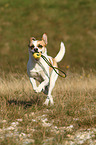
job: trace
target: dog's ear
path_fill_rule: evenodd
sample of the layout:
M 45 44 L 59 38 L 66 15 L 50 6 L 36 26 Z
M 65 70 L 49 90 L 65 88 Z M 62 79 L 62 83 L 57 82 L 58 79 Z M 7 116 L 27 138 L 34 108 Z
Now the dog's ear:
M 47 35 L 44 33 L 42 37 L 42 39 L 45 43 L 47 46 Z
M 31 37 L 29 41 L 28 47 L 30 47 L 32 45 L 33 41 L 37 40 L 33 37 Z
M 33 36 L 32 38 L 31 36 L 30 41 L 35 40 L 36 40 Z

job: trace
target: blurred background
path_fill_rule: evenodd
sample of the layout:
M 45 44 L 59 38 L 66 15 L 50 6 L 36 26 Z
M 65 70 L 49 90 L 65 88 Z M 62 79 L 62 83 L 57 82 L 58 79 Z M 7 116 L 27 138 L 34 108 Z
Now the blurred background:
M 48 43 L 47 47 L 48 51 L 48 55 L 55 57 L 59 50 L 61 40 L 65 43 L 66 50 L 66 54 L 63 60 L 58 65 L 65 70 L 67 69 L 71 71 L 76 71 L 80 72 L 82 69 L 87 70 L 96 70 L 96 0 L 59 0 L 61 1 L 55 0 L 0 0 L 0 76 L 4 72 L 5 74 L 10 73 L 27 73 L 28 50 L 28 45 L 30 37 L 33 36 L 37 39 L 41 39 L 43 34 L 46 33 L 48 37 Z

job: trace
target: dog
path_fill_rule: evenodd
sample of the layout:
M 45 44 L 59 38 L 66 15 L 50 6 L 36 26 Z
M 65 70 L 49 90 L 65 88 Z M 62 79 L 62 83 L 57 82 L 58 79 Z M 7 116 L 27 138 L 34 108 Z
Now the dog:
M 37 40 L 33 37 L 30 38 L 29 47 L 29 60 L 27 64 L 27 73 L 29 77 L 31 83 L 35 92 L 38 93 L 43 91 L 47 96 L 47 98 L 45 102 L 43 103 L 46 105 L 48 105 L 50 103 L 52 106 L 54 103 L 53 98 L 51 92 L 52 94 L 52 91 L 55 85 L 55 83 L 58 77 L 58 74 L 51 68 L 50 67 L 44 60 L 41 56 L 39 59 L 34 58 L 33 55 L 35 53 L 40 53 L 45 56 L 54 67 L 58 67 L 57 64 L 59 62 L 63 59 L 65 52 L 65 47 L 63 42 L 61 42 L 60 46 L 60 50 L 56 57 L 55 58 L 51 58 L 53 57 L 47 55 L 47 47 L 46 49 L 47 41 L 47 35 L 44 33 L 41 40 Z M 36 80 L 40 83 L 37 87 Z M 58 70 L 57 71 L 58 73 Z

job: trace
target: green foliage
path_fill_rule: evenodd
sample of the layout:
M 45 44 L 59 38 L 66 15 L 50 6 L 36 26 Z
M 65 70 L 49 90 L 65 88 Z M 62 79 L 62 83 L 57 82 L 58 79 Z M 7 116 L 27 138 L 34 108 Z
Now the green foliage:
M 65 57 L 62 62 L 60 62 L 61 66 L 63 66 L 70 65 L 70 67 L 71 71 L 73 67 L 80 69 L 83 67 L 87 69 L 91 68 L 96 69 L 96 60 L 95 62 L 96 55 L 95 51 L 96 41 L 96 23 L 95 18 L 96 2 L 93 0 L 84 0 L 86 1 L 80 0 L 77 1 L 73 0 L 64 0 L 59 1 L 55 0 L 51 1 L 39 0 L 33 1 L 35 0 L 13 0 L 15 1 L 9 0 L 0 0 L 0 64 L 1 72 L 3 69 L 6 73 L 9 72 L 26 72 L 26 66 L 28 59 L 28 42 L 30 37 L 33 36 L 39 39 L 43 36 L 41 35 L 46 32 L 48 36 L 48 41 L 49 43 L 47 47 L 48 49 L 48 54 L 54 57 L 57 53 L 59 50 L 60 41 L 64 41 L 66 48 L 66 53 Z

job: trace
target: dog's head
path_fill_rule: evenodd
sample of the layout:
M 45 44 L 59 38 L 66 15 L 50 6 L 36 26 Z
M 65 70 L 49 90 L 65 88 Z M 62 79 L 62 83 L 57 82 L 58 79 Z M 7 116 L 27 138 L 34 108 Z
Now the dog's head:
M 42 54 L 46 53 L 47 37 L 46 33 L 45 35 L 44 33 L 43 36 L 41 40 L 37 40 L 33 37 L 30 38 L 30 41 L 28 47 L 29 45 L 29 51 L 33 53 L 31 54 L 38 53 L 42 53 Z

